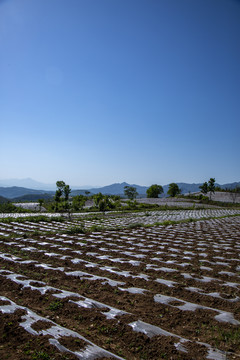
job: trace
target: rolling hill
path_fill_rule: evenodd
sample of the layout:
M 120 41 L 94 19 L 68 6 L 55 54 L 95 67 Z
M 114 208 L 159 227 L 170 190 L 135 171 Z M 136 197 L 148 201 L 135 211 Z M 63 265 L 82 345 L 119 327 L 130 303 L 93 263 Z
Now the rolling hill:
M 55 191 L 38 190 L 21 187 L 14 186 L 12 187 L 0 187 L 0 196 L 2 196 L 8 199 L 13 199 L 19 197 L 21 197 L 27 195 L 40 195 L 42 196 L 44 194 L 54 195 Z
M 8 201 L 6 200 L 17 201 L 35 201 L 41 198 L 45 199 L 49 199 L 53 197 L 56 191 L 50 191 L 33 189 L 15 186 L 10 187 L 0 187 L 0 196 L 4 198 L 2 201 Z M 97 188 L 93 188 L 88 190 L 90 195 L 96 194 L 100 192 L 106 195 L 124 195 L 124 186 L 131 186 L 135 187 L 139 195 L 138 197 L 146 197 L 146 190 L 149 188 L 146 186 L 142 186 L 134 184 L 129 184 L 125 182 L 121 183 L 116 183 L 106 186 Z M 183 194 L 191 193 L 199 191 L 199 186 L 203 184 L 200 183 L 196 184 L 181 183 L 177 183 Z M 222 185 L 216 184 L 216 186 L 219 186 L 224 189 L 228 188 L 229 189 L 237 187 L 235 186 L 240 186 L 240 182 L 235 182 Z M 81 195 L 79 194 L 85 195 L 86 190 L 82 189 L 77 190 L 72 190 L 71 196 Z M 166 197 L 169 185 L 163 185 L 164 192 L 165 193 L 161 195 Z

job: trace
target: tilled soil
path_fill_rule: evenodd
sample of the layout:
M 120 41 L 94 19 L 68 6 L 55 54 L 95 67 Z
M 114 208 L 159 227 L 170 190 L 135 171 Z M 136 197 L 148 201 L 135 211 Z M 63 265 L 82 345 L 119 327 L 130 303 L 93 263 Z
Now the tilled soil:
M 35 223 L 27 221 L 23 223 L 0 223 L 0 359 L 147 359 L 240 359 L 240 294 L 240 263 L 239 250 L 240 216 L 217 219 L 201 220 L 195 222 L 181 223 L 169 226 L 158 226 L 116 229 L 69 235 L 67 229 L 78 226 L 78 221 Z

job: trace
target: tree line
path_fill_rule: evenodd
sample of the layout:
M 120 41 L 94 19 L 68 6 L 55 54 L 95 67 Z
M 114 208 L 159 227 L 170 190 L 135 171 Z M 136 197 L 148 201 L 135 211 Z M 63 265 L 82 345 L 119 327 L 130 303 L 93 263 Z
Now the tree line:
M 57 181 L 56 184 L 57 189 L 56 190 L 53 201 L 48 204 L 48 210 L 56 212 L 63 212 L 68 213 L 70 217 L 72 211 L 79 211 L 83 210 L 87 200 L 92 199 L 94 202 L 94 207 L 95 209 L 103 212 L 107 210 L 120 210 L 122 207 L 121 200 L 120 202 L 121 197 L 117 195 L 105 195 L 100 192 L 89 197 L 89 191 L 85 191 L 85 195 L 77 195 L 70 198 L 71 191 L 70 186 L 63 181 Z M 124 186 L 124 195 L 131 201 L 127 205 L 132 208 L 137 205 L 133 202 L 138 195 L 136 188 L 132 186 Z M 152 184 L 147 190 L 147 198 L 158 198 L 158 196 L 164 192 L 162 185 Z M 168 195 L 173 197 L 181 193 L 181 191 L 176 183 L 169 184 Z M 42 198 L 38 200 L 39 206 L 41 211 L 43 206 L 47 205 Z
M 153 184 L 146 190 L 147 198 L 158 198 L 160 194 L 162 194 L 164 191 L 162 186 L 157 184 Z M 125 186 L 124 189 L 124 193 L 126 197 L 132 200 L 136 198 L 139 195 L 135 187 L 131 186 Z M 181 191 L 179 187 L 176 183 L 170 183 L 169 186 L 167 194 L 171 197 L 174 197 L 180 194 L 182 192 Z
M 58 212 L 68 212 L 70 217 L 70 211 L 79 211 L 83 210 L 87 200 L 91 198 L 94 202 L 94 206 L 96 209 L 101 211 L 122 209 L 122 205 L 120 200 L 120 196 L 116 195 L 104 195 L 101 193 L 95 194 L 89 197 L 89 191 L 85 191 L 85 195 L 76 195 L 70 199 L 70 195 L 71 191 L 70 186 L 63 181 L 57 181 L 56 184 L 57 189 L 55 193 L 54 200 L 50 205 L 50 210 Z M 210 178 L 208 182 L 205 182 L 199 187 L 202 194 L 206 196 L 209 192 L 209 199 L 212 200 L 212 194 L 214 194 L 216 189 L 219 190 L 215 185 L 215 178 Z M 165 192 L 162 186 L 157 184 L 153 184 L 148 188 L 146 192 L 147 198 L 157 198 Z M 138 194 L 136 187 L 132 186 L 124 186 L 124 193 L 125 197 L 129 199 L 129 206 L 133 207 L 134 203 L 133 201 L 137 198 Z M 170 197 L 175 197 L 181 194 L 181 190 L 176 183 L 170 183 L 168 188 L 167 195 Z M 233 200 L 235 203 L 236 196 L 240 191 L 238 187 L 237 189 L 230 190 L 233 195 Z M 43 199 L 39 199 L 40 211 L 44 203 Z

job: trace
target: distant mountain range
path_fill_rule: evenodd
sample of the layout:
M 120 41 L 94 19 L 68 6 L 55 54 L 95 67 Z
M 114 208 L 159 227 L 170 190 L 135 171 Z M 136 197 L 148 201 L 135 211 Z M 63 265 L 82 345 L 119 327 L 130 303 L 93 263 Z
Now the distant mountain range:
M 123 195 L 124 193 L 124 187 L 127 186 L 131 186 L 135 187 L 140 197 L 145 196 L 146 196 L 146 192 L 149 187 L 150 186 L 142 186 L 134 184 L 129 184 L 125 182 L 121 183 L 117 183 L 102 187 L 98 188 L 89 189 L 90 193 L 95 194 L 99 192 L 103 194 L 119 195 Z M 186 194 L 190 192 L 191 193 L 200 191 L 199 186 L 203 185 L 201 184 L 203 183 L 194 184 L 196 183 L 191 184 L 185 183 L 177 183 L 180 189 L 182 194 Z M 218 184 L 214 184 L 224 189 L 229 188 L 229 189 L 234 188 L 237 186 L 240 186 L 240 182 L 236 182 L 222 185 Z M 163 186 L 164 194 L 162 194 L 162 196 L 166 196 L 169 186 L 169 184 Z M 77 196 L 79 190 L 75 190 L 70 194 L 74 195 L 74 192 Z
M 0 187 L 17 187 L 30 189 L 34 189 L 39 190 L 39 189 L 46 190 L 50 191 L 50 190 L 54 191 L 56 189 L 56 185 L 54 184 L 47 184 L 40 182 L 34 180 L 30 178 L 25 178 L 27 179 L 10 179 L 0 180 Z
M 0 197 L 2 197 L 1 202 L 8 199 L 12 201 L 36 201 L 40 198 L 47 199 L 53 198 L 56 189 L 56 185 L 54 190 L 37 189 L 14 186 L 6 187 L 0 186 Z M 124 186 L 131 186 L 135 187 L 140 197 L 145 197 L 146 195 L 147 186 L 142 186 L 134 184 L 129 184 L 124 182 L 122 183 L 117 183 L 102 187 L 89 189 L 82 189 L 76 190 L 72 189 L 71 196 L 75 196 L 81 194 L 85 194 L 89 190 L 89 196 L 100 192 L 103 194 L 114 195 L 124 195 Z M 181 183 L 177 183 L 183 194 L 191 193 L 199 191 L 199 187 L 202 183 L 195 184 Z M 222 185 L 216 184 L 218 186 L 224 189 L 227 188 L 235 188 L 236 186 L 240 186 L 240 182 L 231 183 Z M 169 185 L 163 185 L 164 193 L 162 196 L 166 196 L 168 189 Z
M 103 194 L 110 195 L 123 195 L 124 193 L 124 187 L 127 186 L 131 186 L 135 187 L 139 195 L 146 195 L 146 191 L 148 188 L 148 187 L 132 184 L 131 185 L 125 182 L 121 183 L 117 183 L 102 187 L 89 189 L 88 192 L 89 190 L 91 194 L 96 194 L 100 192 Z M 82 193 L 82 190 L 73 190 L 71 194 L 72 196 Z
M 37 181 L 30 178 L 26 178 L 24 179 L 10 179 L 0 180 L 0 187 L 19 187 L 23 188 L 39 190 L 39 189 L 44 190 L 51 191 L 55 191 L 56 189 L 56 183 L 52 184 L 48 184 Z M 94 187 L 89 185 L 83 185 L 85 186 L 81 186 L 82 188 L 87 189 Z M 78 186 L 71 186 L 72 189 L 79 189 L 80 187 Z

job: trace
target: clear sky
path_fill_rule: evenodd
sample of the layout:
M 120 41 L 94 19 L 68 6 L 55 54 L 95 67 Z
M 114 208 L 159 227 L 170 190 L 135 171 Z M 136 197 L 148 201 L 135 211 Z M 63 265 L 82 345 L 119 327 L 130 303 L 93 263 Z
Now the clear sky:
M 156 183 L 163 185 L 172 182 L 203 182 L 214 176 L 219 184 L 240 180 L 240 1 L 232 0 L 0 0 L 0 179 L 30 177 L 41 182 L 50 183 L 62 180 L 71 185 L 85 185 L 100 186 L 123 181 L 147 186 Z

